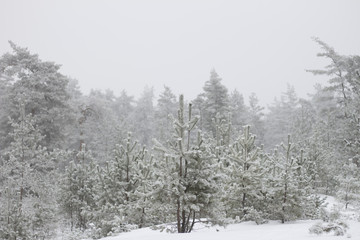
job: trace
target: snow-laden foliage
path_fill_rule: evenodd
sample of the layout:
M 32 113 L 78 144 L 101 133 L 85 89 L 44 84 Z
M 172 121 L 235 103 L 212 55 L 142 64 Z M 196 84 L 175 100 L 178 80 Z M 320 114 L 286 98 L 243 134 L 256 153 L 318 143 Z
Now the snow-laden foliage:
M 183 96 L 181 95 L 179 101 L 178 117 L 174 121 L 174 128 L 175 132 L 173 140 L 170 140 L 169 148 L 158 143 L 157 150 L 162 152 L 167 166 L 165 175 L 163 175 L 164 179 L 157 179 L 164 183 L 161 190 L 167 192 L 164 196 L 163 202 L 168 201 L 172 205 L 170 214 L 176 216 L 177 228 L 177 232 L 182 233 L 191 232 L 194 226 L 195 222 L 201 218 L 206 218 L 210 221 L 217 222 L 221 221 L 221 205 L 217 194 L 220 180 L 221 181 L 218 171 L 218 164 L 215 157 L 211 152 L 207 141 L 203 137 L 199 130 L 193 139 L 191 133 L 195 128 L 198 118 L 192 116 L 192 107 L 190 103 L 187 113 L 185 110 Z
M 14 130 L 9 134 L 13 139 L 6 151 L 4 159 L 1 168 L 0 217 L 0 238 L 5 239 L 46 238 L 50 237 L 53 233 L 56 217 L 56 200 L 54 184 L 54 162 L 49 153 L 39 144 L 44 137 L 36 127 L 34 118 L 31 114 L 25 115 L 24 106 L 20 104 L 20 116 L 18 120 L 10 119 L 10 123 Z
M 349 227 L 348 226 L 345 222 L 341 221 L 335 221 L 337 222 L 323 223 L 317 223 L 314 225 L 309 229 L 309 232 L 313 234 L 320 235 L 324 233 L 333 233 L 333 235 L 338 236 L 343 236 L 346 232 Z
M 240 219 L 249 220 L 254 220 L 253 217 L 257 219 L 260 218 L 262 210 L 259 205 L 264 199 L 263 184 L 261 180 L 264 172 L 261 165 L 260 156 L 260 149 L 255 144 L 255 136 L 250 133 L 250 126 L 245 126 L 243 133 L 229 148 L 228 165 L 224 170 L 227 176 L 227 178 L 224 186 L 226 194 L 224 196 L 224 202 L 226 203 L 228 215 L 234 218 L 236 216 L 240 217 Z
M 359 202 L 360 132 L 360 56 L 344 56 L 316 38 L 324 52 L 318 55 L 331 61 L 325 70 L 311 70 L 315 74 L 329 75 L 329 86 L 316 85 L 314 94 L 308 99 L 298 99 L 294 88 L 289 85 L 281 97 L 272 104 L 266 113 L 253 92 L 247 104 L 241 93 L 235 90 L 229 95 L 218 74 L 213 70 L 201 93 L 188 105 L 182 95 L 178 101 L 169 87 L 165 87 L 155 105 L 153 88 L 146 88 L 139 99 L 135 99 L 123 90 L 119 96 L 111 90 L 104 91 L 94 90 L 83 96 L 75 80 L 67 78 L 59 72 L 60 66 L 50 62 L 41 61 L 38 56 L 11 43 L 13 53 L 4 54 L 0 60 L 0 239 L 49 239 L 58 237 L 56 233 L 64 239 L 98 238 L 149 226 L 173 226 L 176 232 L 191 232 L 198 222 L 224 224 L 228 222 L 255 221 L 258 225 L 273 219 L 282 222 L 301 219 L 331 218 L 322 210 L 323 200 L 318 193 L 338 195 L 346 208 Z
M 88 228 L 94 216 L 94 211 L 96 206 L 95 197 L 95 186 L 96 182 L 95 173 L 96 168 L 93 161 L 91 152 L 86 150 L 84 143 L 81 150 L 76 155 L 74 160 L 70 162 L 61 180 L 60 201 L 61 208 L 65 215 L 71 228 L 78 228 L 84 230 Z
M 40 143 L 50 149 L 60 147 L 64 141 L 65 133 L 63 127 L 69 119 L 70 108 L 69 105 L 69 96 L 66 90 L 68 79 L 59 72 L 60 65 L 55 64 L 51 62 L 44 62 L 39 59 L 38 55 L 30 53 L 26 48 L 22 48 L 10 42 L 13 53 L 4 54 L 0 59 L 0 75 L 8 84 L 8 92 L 9 96 L 7 104 L 9 106 L 7 114 L 13 118 L 19 118 L 19 113 L 17 110 L 18 105 L 23 104 L 25 114 L 32 114 L 40 132 L 44 137 Z

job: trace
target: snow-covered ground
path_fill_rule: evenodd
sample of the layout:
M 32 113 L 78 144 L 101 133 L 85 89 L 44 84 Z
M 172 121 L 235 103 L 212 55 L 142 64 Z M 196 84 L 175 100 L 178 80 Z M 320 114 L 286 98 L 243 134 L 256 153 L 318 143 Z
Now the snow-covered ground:
M 282 224 L 277 222 L 271 222 L 267 224 L 259 225 L 249 222 L 229 225 L 225 228 L 213 227 L 199 229 L 191 233 L 183 234 L 174 234 L 152 230 L 148 228 L 141 229 L 126 233 L 123 233 L 117 236 L 104 238 L 101 240 L 163 240 L 213 240 L 217 239 L 224 240 L 252 240 L 250 239 L 259 240 L 294 240 L 315 239 L 319 240 L 349 238 L 356 240 L 360 239 L 360 222 L 354 221 L 348 221 L 350 228 L 344 236 L 335 236 L 332 234 L 314 235 L 309 233 L 309 228 L 318 221 L 311 220 L 307 221 L 299 221 L 291 223 Z
M 358 220 L 358 211 L 354 211 L 354 209 L 345 210 L 343 206 L 331 197 L 327 197 L 327 210 L 331 211 L 335 209 L 340 210 L 342 217 L 348 223 L 349 228 L 344 236 L 335 236 L 331 233 L 327 234 L 317 235 L 309 233 L 309 228 L 322 220 L 311 220 L 290 222 L 283 224 L 276 221 L 272 221 L 266 224 L 258 225 L 252 222 L 247 222 L 228 225 L 226 228 L 217 226 L 207 227 L 204 225 L 198 224 L 197 228 L 192 233 L 182 234 L 161 232 L 160 230 L 152 230 L 148 228 L 140 229 L 125 233 L 122 233 L 117 236 L 104 238 L 101 240 L 166 240 L 213 240 L 217 239 L 224 240 L 279 240 L 302 240 L 310 239 L 314 240 L 343 239 L 347 238 L 349 239 L 360 240 L 360 223 Z

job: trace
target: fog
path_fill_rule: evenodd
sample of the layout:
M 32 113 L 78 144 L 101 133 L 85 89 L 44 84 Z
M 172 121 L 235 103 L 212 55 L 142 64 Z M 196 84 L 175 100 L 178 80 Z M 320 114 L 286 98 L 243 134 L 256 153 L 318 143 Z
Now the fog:
M 300 97 L 306 97 L 316 82 L 325 83 L 325 79 L 305 72 L 305 69 L 322 68 L 328 63 L 315 55 L 322 50 L 311 38 L 316 36 L 343 54 L 360 54 L 360 35 L 358 30 L 360 21 L 359 9 L 360 1 L 186 1 L 63 1 L 26 1 L 2 0 L 0 10 L 1 33 L 0 38 L 0 55 L 10 50 L 8 39 L 38 55 L 43 60 L 53 61 L 62 65 L 61 72 L 78 80 L 82 91 L 86 93 L 93 89 L 112 89 L 116 95 L 124 88 L 131 95 L 139 96 L 146 84 L 154 87 L 156 95 L 161 91 L 163 85 L 167 85 L 177 94 L 184 93 L 187 99 L 192 99 L 201 91 L 205 81 L 209 79 L 211 69 L 215 68 L 217 72 L 223 79 L 223 83 L 231 90 L 235 88 L 246 97 L 253 91 L 257 94 L 262 104 L 268 104 L 285 89 L 287 83 L 294 86 Z

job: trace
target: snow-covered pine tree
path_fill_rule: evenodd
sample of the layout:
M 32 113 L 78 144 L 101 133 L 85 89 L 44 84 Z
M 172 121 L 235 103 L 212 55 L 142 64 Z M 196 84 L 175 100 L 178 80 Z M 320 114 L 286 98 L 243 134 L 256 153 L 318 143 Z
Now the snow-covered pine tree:
M 294 150 L 294 146 L 291 141 L 290 134 L 286 145 L 282 144 L 281 147 L 284 153 L 281 158 L 282 161 L 280 167 L 280 188 L 278 194 L 279 199 L 281 204 L 279 209 L 278 209 L 280 217 L 282 223 L 289 220 L 296 219 L 300 213 L 298 210 L 299 204 L 299 199 L 298 201 L 299 196 L 297 191 L 298 187 L 297 185 L 298 183 L 295 178 L 295 172 L 297 168 L 295 158 L 292 154 Z
M 198 108 L 202 109 L 201 116 L 204 129 L 213 136 L 215 136 L 215 131 L 216 131 L 215 127 L 212 122 L 216 115 L 221 118 L 227 118 L 229 110 L 229 100 L 228 91 L 226 87 L 221 83 L 221 79 L 214 69 L 210 72 L 210 80 L 206 81 L 204 87 L 203 86 L 204 91 L 203 96 L 203 106 L 198 106 Z
M 11 103 L 10 96 L 11 82 L 11 78 L 6 76 L 1 73 L 0 74 L 0 104 L 1 108 L 0 115 L 0 146 L 2 146 L 0 149 L 0 156 L 3 155 L 5 146 L 8 146 L 10 141 L 9 136 L 7 133 L 11 132 L 11 126 L 8 122 L 8 118 L 11 114 L 10 113 L 14 110 L 12 109 L 13 105 Z
M 337 195 L 345 204 L 345 208 L 347 209 L 349 204 L 352 204 L 360 201 L 360 170 L 350 159 L 349 162 L 344 164 L 341 169 L 340 174 L 335 178 L 338 180 L 339 184 Z
M 287 144 L 281 144 L 280 151 L 275 150 L 273 156 L 269 157 L 267 169 L 266 194 L 266 198 L 268 202 L 268 207 L 267 211 L 271 219 L 279 219 L 283 223 L 287 221 L 303 218 L 311 218 L 313 214 L 320 205 L 315 202 L 319 200 L 313 194 L 311 186 L 311 177 L 308 176 L 306 169 L 307 161 L 304 157 L 303 151 L 299 151 L 296 155 L 296 150 L 295 145 L 291 141 L 290 135 L 289 134 Z
M 174 119 L 174 126 L 175 134 L 169 148 L 157 143 L 156 149 L 164 153 L 164 159 L 167 163 L 166 173 L 161 176 L 165 179 L 157 179 L 162 182 L 157 185 L 162 188 L 158 190 L 158 195 L 165 191 L 163 202 L 170 202 L 169 210 L 176 219 L 178 233 L 186 233 L 192 231 L 197 219 L 205 218 L 209 221 L 218 221 L 222 217 L 218 210 L 221 205 L 216 197 L 219 185 L 218 164 L 214 155 L 210 150 L 208 144 L 202 137 L 201 132 L 198 132 L 194 141 L 191 135 L 198 121 L 198 117 L 192 117 L 192 106 L 190 103 L 187 114 L 184 108 L 184 99 L 182 94 L 179 99 L 178 119 Z M 186 113 L 188 116 L 186 120 Z
M 134 109 L 134 97 L 130 95 L 124 90 L 122 90 L 119 97 L 116 98 L 115 105 L 115 112 L 121 122 L 127 122 Z
M 163 223 L 164 222 L 158 221 L 163 217 L 159 211 L 159 207 L 154 201 L 153 195 L 154 189 L 154 172 L 155 168 L 154 165 L 153 156 L 149 154 L 148 150 L 144 147 L 140 148 L 142 149 L 138 149 L 138 157 L 135 162 L 135 165 L 133 171 L 133 176 L 135 188 L 133 190 L 131 194 L 132 200 L 129 204 L 130 213 L 131 219 L 130 223 L 135 224 L 140 228 L 146 227 L 151 225 Z
M 232 130 L 231 114 L 229 113 L 227 118 L 220 117 L 220 114 L 217 114 L 213 119 L 213 123 L 215 130 L 215 134 L 214 138 L 216 143 L 214 145 L 219 148 L 221 147 L 221 146 L 226 148 L 230 145 Z
M 69 96 L 66 90 L 68 79 L 59 72 L 60 66 L 51 62 L 42 61 L 37 54 L 31 54 L 26 48 L 22 48 L 11 42 L 10 43 L 13 53 L 6 53 L 0 59 L 0 74 L 6 78 L 10 79 L 9 93 L 11 97 L 9 98 L 12 111 L 9 113 L 12 118 L 17 119 L 19 116 L 17 109 L 18 104 L 23 104 L 25 109 L 25 114 L 31 113 L 41 134 L 44 136 L 40 144 L 50 149 L 62 146 L 64 138 L 64 127 L 69 119 L 69 113 L 71 110 L 69 106 Z
M 114 156 L 112 160 L 106 163 L 103 168 L 98 167 L 97 174 L 99 181 L 97 188 L 96 202 L 98 203 L 98 207 L 96 211 L 96 220 L 93 222 L 98 230 L 97 235 L 102 236 L 118 232 L 128 231 L 134 228 L 148 226 L 155 223 L 159 223 L 153 215 L 154 210 L 151 205 L 151 192 L 153 191 L 152 172 L 152 156 L 149 155 L 145 147 L 141 148 L 137 147 L 137 141 L 133 140 L 131 133 L 128 133 L 128 136 L 124 144 L 118 144 L 114 150 Z
M 177 102 L 176 97 L 172 92 L 170 88 L 166 86 L 164 86 L 164 90 L 163 91 L 160 95 L 158 101 L 158 103 L 155 110 L 155 117 L 156 121 L 155 123 L 156 131 L 155 136 L 159 141 L 163 142 L 170 138 L 171 138 L 171 134 L 172 124 L 171 120 L 169 116 L 170 114 L 175 115 L 177 110 Z
M 306 164 L 303 165 L 303 170 L 306 171 L 306 175 L 310 178 L 309 183 L 314 191 L 319 194 L 323 194 L 330 195 L 335 193 L 337 181 L 335 179 L 335 174 L 328 174 L 336 171 L 336 164 L 333 163 L 335 160 L 333 152 L 334 150 L 328 145 L 327 140 L 323 138 L 326 133 L 325 131 L 322 131 L 323 127 L 323 122 L 316 122 L 311 132 L 306 134 L 311 134 L 308 138 L 303 140 L 299 145 L 301 144 L 302 149 L 304 149 L 304 158 L 306 158 Z
M 276 144 L 280 142 L 287 137 L 288 134 L 293 134 L 295 118 L 296 109 L 298 108 L 298 99 L 294 87 L 288 85 L 286 91 L 282 93 L 280 101 L 275 99 L 273 105 L 269 107 L 270 112 L 267 115 L 266 119 L 265 140 L 265 146 L 268 148 L 273 148 Z
M 61 208 L 69 222 L 71 230 L 75 230 L 75 228 L 82 230 L 88 229 L 94 217 L 93 211 L 95 211 L 97 204 L 95 201 L 95 194 L 96 196 L 95 187 L 97 182 L 95 168 L 91 151 L 87 151 L 84 143 L 80 151 L 76 154 L 75 159 L 70 163 L 62 177 L 60 187 L 60 204 Z
M 35 124 L 35 120 L 31 114 L 25 115 L 24 105 L 19 105 L 20 115 L 19 120 L 10 119 L 10 123 L 13 129 L 10 134 L 12 141 L 6 151 L 6 155 L 3 164 L 3 174 L 0 185 L 1 189 L 0 208 L 0 238 L 5 239 L 41 239 L 48 238 L 53 234 L 56 208 L 55 196 L 56 186 L 56 181 L 53 177 L 54 164 L 50 158 L 46 148 L 41 147 L 39 144 L 43 138 Z
M 334 145 L 333 148 L 336 148 L 337 158 L 337 163 L 340 163 L 340 167 L 348 162 L 349 158 L 359 167 L 359 161 L 357 144 L 359 137 L 359 117 L 360 113 L 359 109 L 360 103 L 360 75 L 359 71 L 360 67 L 360 57 L 356 55 L 348 56 L 342 55 L 338 53 L 331 47 L 324 42 L 317 38 L 313 40 L 319 44 L 323 51 L 316 56 L 323 57 L 329 61 L 329 63 L 324 69 L 316 70 L 308 70 L 315 75 L 324 75 L 329 77 L 329 86 L 318 92 L 317 94 L 327 95 L 328 97 L 327 101 L 330 105 L 323 105 L 322 108 L 328 108 L 329 118 L 324 120 L 328 123 L 330 128 L 329 133 L 329 138 Z M 324 114 L 321 114 L 325 117 L 328 117 Z M 319 103 L 319 96 L 317 99 Z
M 258 223 L 262 223 L 262 209 L 259 208 L 259 202 L 263 201 L 261 180 L 263 172 L 262 167 L 260 164 L 260 148 L 257 147 L 255 143 L 255 136 L 250 133 L 250 126 L 245 126 L 243 129 L 243 134 L 239 136 L 237 140 L 230 146 L 230 152 L 228 156 L 229 160 L 229 165 L 225 170 L 228 174 L 228 179 L 225 185 L 226 190 L 225 203 L 226 201 L 228 215 L 233 218 L 237 216 L 244 220 L 253 220 Z
M 249 102 L 248 115 L 247 124 L 252 126 L 252 131 L 255 136 L 256 134 L 256 144 L 259 144 L 264 142 L 264 131 L 265 133 L 264 114 L 263 112 L 264 108 L 259 103 L 258 97 L 257 97 L 255 93 L 251 93 L 249 97 Z
M 94 157 L 99 164 L 103 164 L 110 159 L 113 149 L 120 139 L 126 138 L 126 132 L 120 126 L 121 122 L 119 122 L 115 113 L 115 97 L 111 91 L 102 92 L 94 90 L 90 92 L 89 96 L 82 98 L 77 107 L 77 119 L 74 125 L 78 136 L 76 136 L 77 144 L 76 148 L 81 147 L 82 143 L 86 144 L 87 148 L 91 149 Z
M 145 88 L 141 96 L 138 100 L 132 116 L 131 121 L 138 123 L 133 126 L 133 133 L 136 138 L 141 144 L 148 145 L 150 144 L 153 137 L 154 131 L 154 105 L 153 107 L 154 92 L 153 88 L 145 87 Z
M 134 129 L 134 125 L 137 123 L 131 119 L 134 113 L 135 105 L 135 101 L 133 96 L 129 95 L 128 94 L 125 90 L 122 90 L 119 97 L 116 98 L 114 105 L 115 110 L 114 111 L 117 118 L 116 126 L 118 134 L 117 133 L 118 138 L 115 144 L 118 144 L 121 140 L 122 139 L 126 139 L 127 133 L 131 130 L 129 129 Z
M 232 125 L 234 129 L 235 132 L 239 132 L 241 131 L 243 126 L 244 126 L 248 123 L 249 117 L 249 110 L 247 106 L 245 105 L 243 96 L 244 95 L 240 94 L 236 89 L 231 92 L 229 100 L 230 111 L 231 113 Z

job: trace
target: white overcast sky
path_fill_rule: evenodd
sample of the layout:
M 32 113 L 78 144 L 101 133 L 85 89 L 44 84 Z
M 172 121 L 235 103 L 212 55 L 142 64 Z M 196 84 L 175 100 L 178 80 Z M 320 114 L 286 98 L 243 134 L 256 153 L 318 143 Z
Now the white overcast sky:
M 210 70 L 214 67 L 223 79 L 223 83 L 231 90 L 235 88 L 246 97 L 253 91 L 257 94 L 263 105 L 270 103 L 286 89 L 286 83 L 293 85 L 300 97 L 306 97 L 306 93 L 311 92 L 315 82 L 327 82 L 304 71 L 307 69 L 321 68 L 327 63 L 316 56 L 320 49 L 310 38 L 315 36 L 332 46 L 340 53 L 350 55 L 360 55 L 360 0 L 343 0 L 335 1 L 327 0 L 239 1 L 219 1 L 203 0 L 183 1 L 134 0 L 130 1 L 50 0 L 0 0 L 0 54 L 10 51 L 8 39 L 38 55 L 43 60 L 53 61 L 62 65 L 61 72 L 78 80 L 83 93 L 87 93 L 92 89 L 111 89 L 118 95 L 123 88 L 130 94 L 138 97 L 146 85 L 154 86 L 156 95 L 162 90 L 162 86 L 167 85 L 177 94 L 184 93 L 186 99 L 192 99 L 201 92 L 205 81 L 209 80 Z

